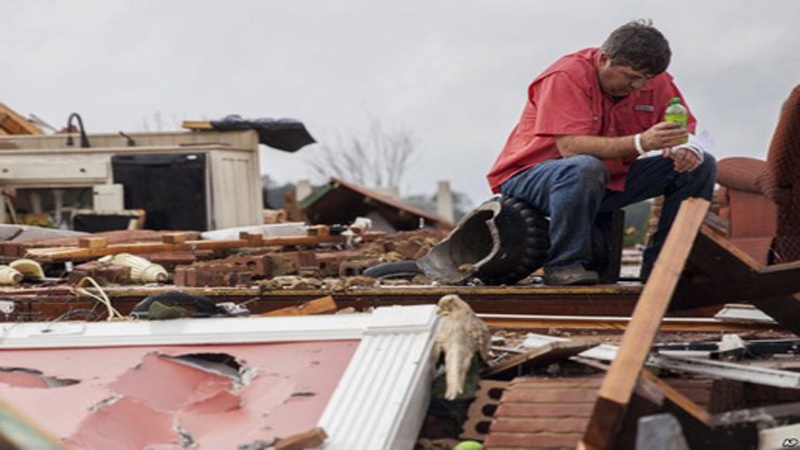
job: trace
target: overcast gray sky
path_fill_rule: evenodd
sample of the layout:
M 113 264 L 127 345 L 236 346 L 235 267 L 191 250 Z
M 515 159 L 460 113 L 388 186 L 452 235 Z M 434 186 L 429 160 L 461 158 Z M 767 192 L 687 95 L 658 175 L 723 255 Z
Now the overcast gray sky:
M 1 34 L 5 64 L 0 100 L 24 115 L 33 113 L 57 127 L 63 127 L 70 112 L 79 112 L 89 133 L 178 129 L 182 120 L 210 120 L 237 113 L 245 117 L 295 118 L 303 122 L 318 141 L 326 144 L 367 130 L 369 117 L 379 119 L 385 128 L 402 127 L 411 131 L 420 145 L 402 187 L 403 194 L 433 193 L 437 180 L 450 179 L 453 189 L 466 193 L 476 204 L 490 196 L 484 177 L 520 113 L 529 81 L 557 57 L 585 47 L 598 46 L 613 28 L 634 18 L 652 18 L 672 43 L 673 63 L 670 70 L 704 128 L 715 136 L 717 157 L 740 155 L 763 157 L 783 101 L 800 79 L 800 1 L 694 0 L 537 1 L 533 0 L 408 0 L 392 2 L 373 0 L 238 0 L 230 1 L 168 0 L 22 0 L 4 2 Z M 318 183 L 308 163 L 318 150 L 316 144 L 291 154 L 261 146 L 262 171 L 281 183 L 308 177 Z

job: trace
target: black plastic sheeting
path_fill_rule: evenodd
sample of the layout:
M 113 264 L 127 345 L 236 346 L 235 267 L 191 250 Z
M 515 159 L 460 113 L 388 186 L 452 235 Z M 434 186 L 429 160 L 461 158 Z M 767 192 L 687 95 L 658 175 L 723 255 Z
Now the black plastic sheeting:
M 294 119 L 277 119 L 267 118 L 245 119 L 238 115 L 229 115 L 220 120 L 209 121 L 214 129 L 220 131 L 251 129 L 257 131 L 260 143 L 277 149 L 289 152 L 294 152 L 305 146 L 317 142 L 309 133 L 303 123 Z

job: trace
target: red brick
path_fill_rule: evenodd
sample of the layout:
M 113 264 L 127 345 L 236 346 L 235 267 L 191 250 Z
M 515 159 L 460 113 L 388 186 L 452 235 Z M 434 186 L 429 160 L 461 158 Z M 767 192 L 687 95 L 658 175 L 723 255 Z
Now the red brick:
M 177 251 L 173 252 L 161 252 L 139 255 L 155 264 L 159 264 L 169 271 L 173 271 L 179 265 L 189 265 L 197 261 L 197 257 L 193 252 L 185 251 L 182 252 Z
M 234 270 L 244 272 L 249 272 L 254 275 L 261 277 L 268 277 L 272 276 L 270 260 L 269 255 L 246 256 L 234 256 L 219 260 L 214 262 L 215 265 L 224 265 L 229 266 Z
M 268 255 L 270 263 L 270 277 L 296 274 L 298 270 L 296 259 L 287 253 L 276 253 Z
M 364 270 L 372 266 L 379 264 L 380 261 L 376 259 L 362 259 L 358 260 L 340 261 L 338 276 L 342 277 L 351 276 L 357 276 L 362 274 Z
M 315 255 L 321 276 L 338 277 L 340 274 L 340 267 L 342 263 L 350 260 L 359 259 L 364 257 L 362 252 L 354 251 L 339 251 L 333 252 L 318 253 Z
M 131 267 L 96 261 L 91 261 L 74 267 L 68 277 L 68 283 L 75 284 L 86 277 L 90 277 L 96 280 L 100 284 L 123 284 L 131 282 Z
M 2 255 L 9 257 L 19 257 L 24 256 L 28 246 L 22 243 L 12 242 L 4 242 L 2 244 L 3 250 Z

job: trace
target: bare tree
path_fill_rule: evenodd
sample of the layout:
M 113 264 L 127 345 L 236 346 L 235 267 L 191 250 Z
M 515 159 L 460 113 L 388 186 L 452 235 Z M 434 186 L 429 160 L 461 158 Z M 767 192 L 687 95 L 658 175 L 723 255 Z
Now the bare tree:
M 408 168 L 417 143 L 412 133 L 403 127 L 386 131 L 378 119 L 370 119 L 368 131 L 363 135 L 357 135 L 344 142 L 341 138 L 335 147 L 322 144 L 316 158 L 308 162 L 315 173 L 324 177 L 333 177 L 363 185 L 380 187 L 391 186 L 398 186 Z

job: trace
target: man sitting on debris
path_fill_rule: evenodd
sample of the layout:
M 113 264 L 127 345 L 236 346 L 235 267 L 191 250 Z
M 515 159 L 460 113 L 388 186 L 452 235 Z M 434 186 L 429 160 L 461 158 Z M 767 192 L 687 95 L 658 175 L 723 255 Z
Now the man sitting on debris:
M 682 201 L 690 197 L 711 198 L 715 179 L 716 160 L 704 150 L 702 140 L 694 135 L 696 120 L 689 112 L 688 131 L 675 123 L 663 122 L 663 114 L 671 98 L 683 97 L 666 70 L 672 56 L 668 41 L 648 20 L 629 22 L 613 31 L 600 48 L 588 48 L 560 58 L 533 81 L 528 90 L 528 99 L 520 119 L 487 177 L 493 192 L 519 198 L 550 217 L 550 250 L 544 266 L 544 282 L 550 285 L 588 285 L 600 282 L 596 271 L 586 270 L 592 259 L 592 229 L 598 213 L 614 211 L 628 205 L 661 195 L 665 196 L 657 230 L 644 254 L 641 276 L 646 281 Z M 640 158 L 646 152 L 660 150 L 660 156 Z M 688 135 L 688 143 L 675 146 L 674 142 L 684 142 Z

